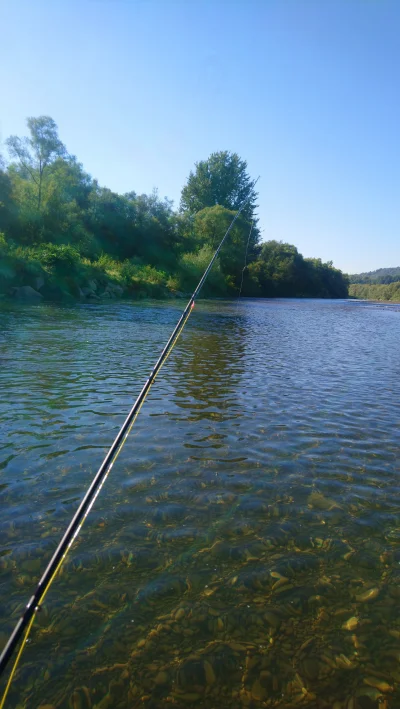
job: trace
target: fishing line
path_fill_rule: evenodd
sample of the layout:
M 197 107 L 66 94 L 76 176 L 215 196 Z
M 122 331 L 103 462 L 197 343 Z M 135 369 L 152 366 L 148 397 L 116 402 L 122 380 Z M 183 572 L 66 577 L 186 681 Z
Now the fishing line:
M 238 299 L 239 298 L 240 298 L 242 290 L 245 269 L 247 268 L 247 261 L 248 249 L 251 236 L 254 225 L 254 219 L 251 224 L 251 226 L 247 243 L 245 255 L 245 261 L 244 266 L 242 270 L 241 282 Z
M 21 617 L 18 621 L 5 646 L 0 657 L 0 676 L 5 669 L 22 637 L 23 641 L 15 659 L 0 705 L 0 709 L 3 709 L 9 689 L 16 671 L 36 615 L 49 589 L 65 559 L 69 550 L 80 531 L 116 460 L 134 424 L 142 406 L 158 373 L 170 354 L 184 328 L 194 306 L 196 300 L 218 256 L 225 241 L 233 227 L 241 212 L 250 199 L 251 195 L 243 201 L 231 222 L 205 271 L 177 323 L 170 337 L 124 422 L 85 495 L 55 551 L 32 596 L 29 600 Z M 258 178 L 252 184 L 253 189 L 259 178 Z
M 247 242 L 245 254 L 245 260 L 241 275 L 241 281 L 238 298 L 237 297 L 236 314 L 237 314 L 238 309 L 239 305 L 239 301 L 241 296 L 243 286 L 244 274 L 245 271 L 247 267 L 247 258 L 249 245 L 252 232 L 254 225 L 254 219 L 251 224 L 250 230 Z

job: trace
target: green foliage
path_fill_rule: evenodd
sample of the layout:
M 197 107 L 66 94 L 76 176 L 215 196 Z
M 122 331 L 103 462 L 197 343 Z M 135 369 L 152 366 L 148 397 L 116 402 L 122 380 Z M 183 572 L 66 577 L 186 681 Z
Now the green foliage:
M 251 294 L 256 295 L 256 285 L 258 281 L 260 294 L 267 297 L 318 297 L 343 298 L 347 297 L 347 278 L 339 270 L 334 268 L 331 262 L 324 263 L 319 259 L 304 259 L 295 246 L 285 243 L 273 241 L 263 243 L 258 260 L 250 264 L 248 271 L 252 282 L 250 286 Z
M 349 287 L 349 295 L 354 298 L 361 299 L 395 302 L 400 302 L 400 280 L 389 284 L 351 284 Z
M 227 209 L 236 211 L 246 199 L 247 203 L 243 211 L 243 216 L 248 222 L 253 220 L 256 207 L 257 194 L 254 189 L 253 182 L 247 172 L 247 163 L 236 154 L 225 151 L 212 153 L 207 160 L 196 163 L 195 172 L 191 171 L 186 186 L 182 189 L 181 202 L 181 210 L 190 214 L 194 214 L 206 207 L 213 207 L 219 204 Z
M 77 269 L 81 261 L 80 253 L 71 245 L 59 245 L 48 243 L 46 243 L 35 249 L 34 252 L 45 269 L 51 272 L 60 274 L 61 275 L 73 274 Z
M 114 259 L 106 253 L 102 253 L 97 260 L 89 263 L 92 269 L 91 275 L 99 281 L 112 282 L 125 288 L 128 294 L 143 296 L 161 297 L 165 296 L 167 292 L 177 290 L 177 281 L 162 270 L 157 269 L 148 264 L 141 263 L 136 260 L 126 260 L 122 262 Z
M 230 284 L 233 290 L 239 287 L 241 278 L 241 272 L 244 266 L 247 246 L 251 230 L 251 238 L 249 245 L 248 253 L 250 259 L 256 245 L 250 223 L 239 217 L 231 230 L 228 238 L 222 248 L 219 256 L 220 270 Z M 207 245 L 211 247 L 211 252 L 215 251 L 233 219 L 236 212 L 229 210 L 219 205 L 209 208 L 205 208 L 196 214 L 194 218 L 194 245 Z
M 0 154 L 0 230 L 9 230 L 15 218 L 14 210 L 15 210 L 12 199 L 12 184 L 9 175 L 5 172 L 2 159 Z
M 199 251 L 190 253 L 183 254 L 179 262 L 180 280 L 180 290 L 193 291 L 208 265 L 214 253 L 215 249 L 211 246 L 207 244 L 201 247 Z M 216 295 L 224 295 L 227 291 L 227 285 L 222 273 L 219 259 L 216 259 L 212 270 L 204 287 L 203 296 L 212 293 Z
M 330 298 L 346 298 L 348 294 L 348 276 L 344 274 L 338 269 L 334 268 L 332 262 L 322 263 L 321 259 L 305 259 L 305 263 L 307 268 L 308 278 L 308 294 L 312 297 L 316 296 Z
M 7 292 L 12 286 L 22 285 L 20 284 L 34 286 L 36 278 L 43 274 L 44 270 L 35 253 L 31 250 L 8 241 L 4 233 L 0 233 L 0 292 Z
M 390 268 L 382 268 L 374 271 L 350 275 L 349 278 L 351 284 L 355 283 L 368 284 L 387 284 L 399 281 L 400 277 L 400 267 L 394 267 Z
M 46 170 L 52 161 L 57 157 L 65 154 L 65 148 L 58 136 L 57 127 L 53 119 L 47 116 L 41 116 L 37 118 L 32 117 L 27 119 L 27 123 L 30 133 L 30 137 L 21 139 L 17 136 L 10 136 L 7 140 L 7 145 L 10 153 L 13 158 L 19 161 L 21 172 L 21 176 L 33 182 L 36 188 L 37 194 L 37 207 L 40 211 L 42 198 L 43 178 Z
M 161 297 L 172 292 L 193 291 L 241 204 L 247 199 L 248 203 L 231 230 L 203 290 L 203 295 L 233 295 L 238 292 L 246 257 L 247 266 L 243 274 L 243 295 L 270 296 L 299 295 L 341 297 L 346 295 L 347 281 L 340 271 L 315 259 L 304 259 L 294 246 L 273 241 L 260 246 L 255 212 L 257 195 L 247 171 L 247 164 L 237 154 L 224 151 L 212 154 L 207 160 L 197 163 L 182 191 L 181 210 L 175 213 L 171 200 L 160 198 L 156 190 L 147 195 L 132 191 L 122 195 L 100 186 L 66 150 L 58 135 L 56 123 L 50 117 L 28 118 L 29 137 L 11 136 L 6 143 L 14 161 L 6 168 L 0 157 L 0 290 L 8 293 L 13 286 L 30 285 L 49 298 L 76 297 L 94 281 L 98 292 L 112 285 L 122 287 L 127 294 Z

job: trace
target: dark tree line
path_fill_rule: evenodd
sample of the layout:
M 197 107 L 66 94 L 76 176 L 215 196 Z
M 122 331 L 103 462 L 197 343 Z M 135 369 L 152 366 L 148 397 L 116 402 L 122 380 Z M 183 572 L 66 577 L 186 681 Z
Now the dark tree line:
M 204 294 L 235 295 L 239 286 L 247 247 L 248 266 L 245 272 L 243 295 L 345 297 L 347 293 L 347 278 L 330 263 L 323 263 L 318 259 L 304 259 L 294 246 L 273 241 L 261 244 L 256 213 L 257 194 L 244 161 L 236 154 L 225 151 L 214 153 L 207 160 L 197 163 L 182 191 L 180 207 L 176 212 L 171 201 L 160 197 L 156 191 L 149 195 L 130 192 L 122 195 L 102 186 L 86 172 L 75 156 L 69 154 L 60 139 L 55 122 L 47 116 L 27 119 L 29 137 L 12 136 L 6 141 L 11 162 L 0 161 L 0 288 L 5 291 L 14 284 L 31 284 L 40 274 L 51 281 L 54 295 L 57 283 L 61 292 L 74 292 L 74 281 L 82 284 L 95 274 L 97 278 L 121 283 L 125 289 L 154 295 L 179 290 L 189 290 L 194 286 L 240 205 L 246 200 L 246 205 L 223 248 Z

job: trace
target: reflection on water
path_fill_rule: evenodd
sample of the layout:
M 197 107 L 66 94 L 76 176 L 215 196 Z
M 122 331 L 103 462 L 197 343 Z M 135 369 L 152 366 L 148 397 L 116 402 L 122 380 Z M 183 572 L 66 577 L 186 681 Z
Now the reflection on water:
M 197 305 L 180 340 L 156 382 L 123 451 L 36 622 L 9 699 L 8 706 L 86 709 L 269 707 L 323 709 L 394 709 L 400 706 L 400 495 L 399 476 L 400 312 L 396 307 L 348 302 L 246 300 L 238 304 L 221 301 Z M 43 305 L 17 308 L 3 305 L 0 314 L 0 412 L 3 433 L 0 445 L 0 646 L 5 639 L 172 328 L 180 309 L 174 302 L 63 307 Z

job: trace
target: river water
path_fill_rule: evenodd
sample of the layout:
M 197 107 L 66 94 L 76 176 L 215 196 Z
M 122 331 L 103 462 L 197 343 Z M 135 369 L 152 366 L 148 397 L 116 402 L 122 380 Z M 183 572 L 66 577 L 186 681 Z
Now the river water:
M 48 596 L 31 632 L 6 707 L 74 709 L 197 708 L 262 707 L 325 709 L 394 709 L 400 706 L 400 528 L 399 441 L 400 407 L 400 306 L 349 301 L 251 300 L 198 302 L 179 341 L 155 383 L 128 440 Z M 1 648 L 183 308 L 175 301 L 63 306 L 45 304 L 27 307 L 0 305 L 0 360 L 0 644 Z

